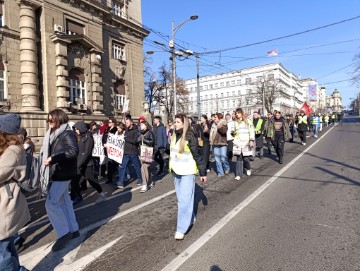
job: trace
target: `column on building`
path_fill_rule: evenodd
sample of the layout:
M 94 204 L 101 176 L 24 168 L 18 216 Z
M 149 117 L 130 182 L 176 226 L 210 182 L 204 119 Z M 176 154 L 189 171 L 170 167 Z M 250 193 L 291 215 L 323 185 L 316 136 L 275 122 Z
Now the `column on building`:
M 37 62 L 36 37 L 35 8 L 35 6 L 25 1 L 19 1 L 20 11 L 20 19 L 19 23 L 20 31 L 20 53 L 21 87 L 21 111 L 31 112 L 32 111 L 40 111 L 39 101 L 38 78 Z
M 66 112 L 68 112 L 69 104 L 69 93 L 68 89 L 69 85 L 67 78 L 69 74 L 67 69 L 68 63 L 67 55 L 68 53 L 67 49 L 68 41 L 55 37 L 53 41 L 55 45 L 56 69 L 56 107 L 62 109 Z
M 91 85 L 92 100 L 92 104 L 93 114 L 96 115 L 102 115 L 103 113 L 103 91 L 102 84 L 101 69 L 101 65 L 99 60 L 101 56 L 98 52 L 93 51 L 90 56 L 91 66 L 92 86 Z

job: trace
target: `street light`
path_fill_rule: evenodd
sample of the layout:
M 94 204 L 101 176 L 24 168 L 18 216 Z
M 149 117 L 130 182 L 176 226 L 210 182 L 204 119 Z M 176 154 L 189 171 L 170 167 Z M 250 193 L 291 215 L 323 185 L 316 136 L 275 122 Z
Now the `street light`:
M 177 113 L 177 102 L 176 93 L 177 95 L 176 86 L 176 65 L 175 54 L 176 56 L 175 49 L 175 41 L 174 39 L 177 32 L 180 28 L 183 25 L 187 22 L 189 21 L 198 19 L 198 16 L 196 15 L 191 15 L 190 18 L 184 21 L 177 26 L 174 26 L 174 21 L 172 21 L 172 39 L 169 43 L 169 46 L 171 50 L 172 58 L 172 65 L 173 89 L 174 95 L 173 93 L 174 107 L 174 117 Z

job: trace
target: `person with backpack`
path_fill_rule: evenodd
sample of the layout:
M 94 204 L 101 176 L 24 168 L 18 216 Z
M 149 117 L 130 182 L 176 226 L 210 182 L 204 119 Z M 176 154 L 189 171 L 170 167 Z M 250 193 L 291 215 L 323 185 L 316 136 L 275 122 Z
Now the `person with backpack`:
M 25 196 L 20 190 L 19 184 L 24 180 L 26 172 L 26 158 L 22 140 L 18 135 L 21 119 L 19 115 L 15 114 L 6 114 L 0 116 L 0 270 L 28 270 L 20 265 L 18 253 L 14 245 L 14 241 L 17 236 L 18 231 L 26 225 L 30 220 L 30 214 Z
M 97 178 L 95 176 L 94 167 L 94 163 L 92 153 L 94 142 L 91 132 L 87 129 L 87 125 L 83 121 L 79 121 L 74 124 L 75 131 L 79 138 L 78 142 L 79 148 L 79 153 L 77 157 L 77 174 L 71 181 L 71 197 L 74 204 L 75 204 L 82 200 L 82 196 L 80 191 L 80 187 L 79 183 L 82 177 L 85 177 L 89 183 L 98 193 L 98 197 L 95 203 L 99 203 L 107 199 L 101 187 L 97 182 Z
M 166 149 L 168 141 L 167 140 L 166 129 L 164 125 L 163 125 L 161 121 L 161 117 L 157 116 L 155 116 L 153 122 L 153 126 L 152 130 L 155 136 L 154 159 L 159 165 L 159 169 L 157 173 L 158 176 L 161 176 L 163 173 L 165 163 L 164 160 L 164 153 Z
M 68 192 L 71 179 L 77 175 L 77 158 L 79 150 L 78 144 L 76 136 L 68 124 L 69 119 L 67 114 L 61 109 L 55 109 L 49 112 L 48 117 L 49 128 L 45 135 L 39 158 L 41 191 L 46 197 L 45 206 L 48 216 L 57 236 L 57 240 L 52 247 L 53 252 L 61 250 L 69 243 L 71 239 L 80 236 L 78 223 L 77 223 L 73 207 L 73 203 Z

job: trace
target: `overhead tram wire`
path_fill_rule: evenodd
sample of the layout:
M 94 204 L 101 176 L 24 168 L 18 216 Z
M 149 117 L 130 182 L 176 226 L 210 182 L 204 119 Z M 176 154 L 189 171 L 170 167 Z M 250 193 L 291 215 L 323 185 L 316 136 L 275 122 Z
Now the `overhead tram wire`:
M 244 45 L 237 46 L 229 48 L 218 50 L 207 52 L 201 53 L 207 55 L 212 54 L 216 54 L 237 49 L 249 47 L 256 45 L 267 43 L 274 41 L 292 37 L 315 31 L 333 26 L 355 20 L 360 18 L 360 15 L 358 16 L 346 19 L 333 23 L 314 28 L 302 31 L 287 35 L 262 41 L 252 43 Z

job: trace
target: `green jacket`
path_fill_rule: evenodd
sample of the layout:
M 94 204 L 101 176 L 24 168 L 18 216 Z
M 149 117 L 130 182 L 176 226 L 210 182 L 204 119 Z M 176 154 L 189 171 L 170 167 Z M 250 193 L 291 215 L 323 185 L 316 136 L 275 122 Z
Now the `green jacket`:
M 284 137 L 285 141 L 288 141 L 291 136 L 291 135 L 288 123 L 287 122 L 284 118 L 281 119 L 283 123 L 282 129 L 284 134 Z M 275 118 L 272 118 L 269 124 L 269 130 L 267 136 L 272 138 L 270 139 L 274 140 L 275 138 Z

